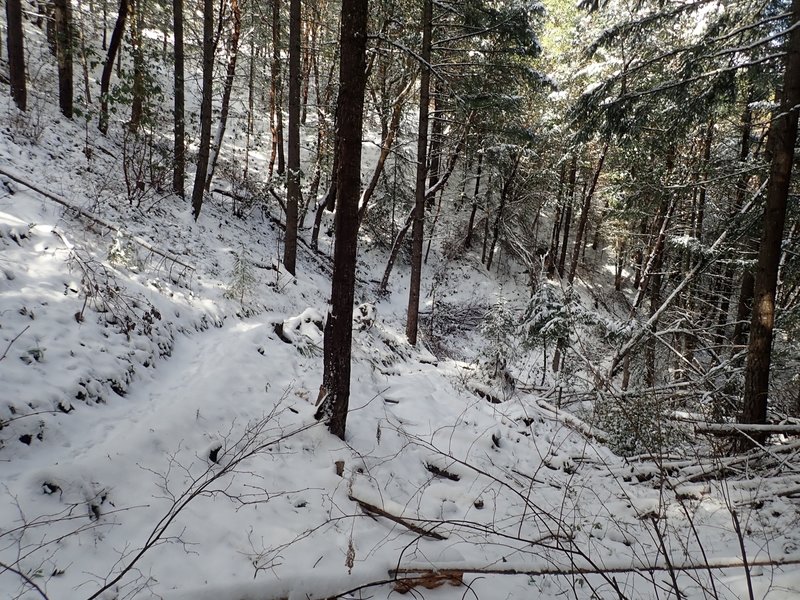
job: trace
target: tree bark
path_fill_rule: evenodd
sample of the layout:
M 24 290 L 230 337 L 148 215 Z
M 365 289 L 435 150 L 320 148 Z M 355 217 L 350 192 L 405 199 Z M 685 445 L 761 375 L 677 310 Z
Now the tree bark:
M 130 43 L 133 62 L 133 75 L 132 94 L 131 113 L 128 127 L 131 132 L 137 132 L 144 113 L 144 63 L 142 31 L 143 27 L 141 8 L 141 0 L 131 0 L 130 7 Z
M 353 309 L 358 225 L 357 215 L 360 186 L 360 172 L 364 99 L 368 10 L 368 0 L 342 0 L 341 37 L 340 85 L 337 112 L 338 129 L 336 146 L 339 162 L 337 173 L 339 204 L 336 215 L 336 235 L 331 294 L 331 307 L 326 320 L 324 335 L 324 370 L 322 390 L 323 400 L 316 415 L 318 419 L 325 417 L 331 433 L 344 440 L 349 403 Z
M 280 10 L 281 0 L 272 0 L 272 48 L 270 100 L 272 131 L 272 149 L 269 167 L 269 174 L 272 175 L 276 155 L 277 157 L 277 174 L 282 176 L 285 172 L 285 161 L 283 145 L 283 119 L 282 100 L 283 88 L 281 78 L 280 33 Z
M 185 175 L 185 100 L 184 77 L 184 51 L 183 28 L 183 0 L 173 0 L 174 63 L 174 153 L 173 176 L 173 191 L 182 198 L 185 193 L 184 181 Z
M 560 171 L 556 207 L 556 212 L 553 224 L 553 229 L 551 235 L 551 241 L 547 257 L 547 277 L 551 278 L 554 276 L 557 264 L 557 257 L 560 245 L 560 233 L 562 216 L 563 194 L 563 190 L 566 177 L 566 163 L 562 163 Z
M 205 183 L 208 165 L 211 132 L 213 80 L 214 46 L 213 13 L 213 0 L 203 0 L 203 55 L 202 78 L 202 94 L 200 116 L 201 129 L 198 152 L 197 166 L 192 195 L 192 213 L 195 221 L 199 218 L 204 198 Z
M 300 62 L 301 46 L 301 9 L 300 0 L 290 0 L 289 31 L 289 75 L 288 98 L 288 151 L 286 225 L 284 244 L 284 267 L 294 276 L 296 268 L 297 233 L 298 227 L 298 208 L 301 202 L 300 175 L 300 136 L 299 132 L 300 122 L 301 82 Z
M 27 105 L 27 95 L 22 17 L 21 0 L 6 0 L 6 13 L 8 28 L 7 41 L 11 94 L 19 110 L 26 111 Z
M 577 156 L 573 155 L 570 167 L 568 183 L 569 188 L 565 202 L 566 206 L 563 212 L 564 223 L 562 228 L 563 230 L 563 241 L 557 267 L 559 277 L 563 277 L 565 265 L 569 232 L 572 218 L 572 214 L 576 184 L 577 168 Z
M 113 71 L 116 56 L 121 44 L 128 12 L 128 0 L 120 0 L 117 18 L 109 44 L 106 60 L 102 71 L 100 93 L 101 104 L 98 127 L 102 134 L 106 134 L 108 129 L 108 95 L 111 75 Z
M 775 308 L 775 303 L 781 247 L 785 225 L 787 204 L 798 125 L 798 107 L 800 103 L 800 10 L 800 0 L 793 0 L 791 10 L 792 29 L 789 35 L 783 89 L 779 114 L 775 116 L 771 128 L 772 156 L 760 248 L 754 283 L 754 297 L 745 378 L 744 403 L 741 423 L 766 423 Z M 756 441 L 763 440 L 763 436 L 754 436 Z
M 587 193 L 582 206 L 575 238 L 571 265 L 568 277 L 568 283 L 572 284 L 577 271 L 577 268 L 580 257 L 580 253 L 584 243 L 584 235 L 586 228 L 590 207 L 602 169 L 610 143 L 606 141 L 600 155 L 596 169 L 589 189 Z
M 72 44 L 71 3 L 67 0 L 54 0 L 55 35 L 57 48 L 57 55 L 59 86 L 59 104 L 62 114 L 71 120 L 73 114 L 73 77 Z
M 241 26 L 241 11 L 237 0 L 231 0 L 232 20 L 232 29 L 229 44 L 229 57 L 221 102 L 219 123 L 210 152 L 208 172 L 205 184 L 206 191 L 210 190 L 210 186 L 215 170 L 225 133 L 229 111 L 232 89 L 234 81 L 238 55 Z
M 482 170 L 483 152 L 479 150 L 478 155 L 478 161 L 476 171 L 476 178 L 471 211 L 468 223 L 466 239 L 465 238 L 464 246 L 467 250 L 471 248 L 474 224 L 476 214 L 478 207 L 478 198 L 479 194 Z
M 406 99 L 413 86 L 414 81 L 413 77 L 409 77 L 407 85 L 401 90 L 393 104 L 391 118 L 382 140 L 380 154 L 371 178 L 369 183 L 363 192 L 360 199 L 359 218 L 359 222 L 362 222 L 368 209 L 369 200 L 377 187 L 379 181 L 385 167 L 385 163 L 389 155 L 399 130 L 402 114 Z
M 515 152 L 511 158 L 512 162 L 511 170 L 509 174 L 505 179 L 502 186 L 499 204 L 493 227 L 493 231 L 492 240 L 487 255 L 486 265 L 487 271 L 491 270 L 495 250 L 499 237 L 501 223 L 506 203 L 511 193 L 519 163 L 521 156 L 521 152 Z
M 430 64 L 432 40 L 432 0 L 423 0 L 422 29 L 423 33 L 420 59 L 422 63 L 421 68 L 419 112 L 415 197 L 415 204 L 412 228 L 412 247 L 411 270 L 406 328 L 406 336 L 411 346 L 416 345 L 418 330 L 419 302 L 421 283 L 422 259 L 426 192 L 427 151 L 428 139 L 428 121 L 430 97 Z

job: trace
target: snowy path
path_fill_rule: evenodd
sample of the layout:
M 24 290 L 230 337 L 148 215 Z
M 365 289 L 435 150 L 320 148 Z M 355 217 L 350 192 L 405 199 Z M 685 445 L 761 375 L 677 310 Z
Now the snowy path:
M 396 341 L 386 329 L 358 334 L 347 445 L 334 438 L 313 421 L 313 403 L 320 378 L 321 358 L 278 340 L 266 315 L 177 339 L 171 358 L 142 373 L 125 397 L 101 406 L 79 406 L 72 414 L 59 416 L 58 437 L 48 438 L 17 459 L 0 463 L 0 474 L 9 499 L 17 498 L 29 525 L 25 536 L 5 536 L 3 550 L 22 554 L 39 547 L 19 564 L 35 576 L 51 598 L 86 598 L 130 561 L 180 494 L 220 468 L 208 459 L 213 447 L 233 443 L 251 422 L 280 406 L 261 435 L 267 441 L 305 424 L 312 427 L 257 454 L 181 510 L 163 537 L 107 597 L 236 600 L 273 597 L 322 597 L 385 577 L 401 556 L 404 564 L 503 565 L 508 568 L 564 561 L 564 553 L 548 554 L 529 542 L 548 532 L 555 517 L 564 518 L 597 564 L 619 564 L 644 557 L 651 534 L 637 512 L 662 510 L 679 532 L 682 512 L 660 505 L 659 491 L 648 486 L 626 487 L 590 462 L 615 459 L 555 420 L 545 419 L 519 398 L 496 406 L 455 386 L 459 370 L 453 363 L 424 364 L 387 350 Z M 479 598 L 561 597 L 564 581 L 516 576 L 472 577 L 469 583 Z M 711 504 L 696 513 L 697 525 L 716 532 L 715 554 L 738 556 L 726 511 Z M 424 539 L 391 520 L 365 518 L 349 495 L 436 528 L 446 540 Z M 424 594 L 436 598 L 462 598 L 464 589 L 445 587 Z M 745 590 L 740 570 L 734 568 L 729 584 L 734 595 Z M 5 524 L 20 520 L 13 500 L 3 515 Z M 345 461 L 344 478 L 335 475 L 335 461 Z M 379 597 L 392 594 L 389 587 L 365 593 Z M 530 492 L 534 503 L 527 508 L 519 502 Z M 769 599 L 791 598 L 777 589 Z M 519 419 L 535 416 L 527 430 Z M 0 586 L 19 585 L 5 576 Z M 38 515 L 56 515 L 38 525 Z M 764 590 L 770 581 L 755 581 Z
M 50 437 L 13 461 L 0 463 L 0 476 L 10 497 L 35 498 L 36 504 L 21 506 L 28 517 L 72 509 L 75 515 L 93 512 L 96 539 L 87 570 L 96 575 L 110 570 L 126 546 L 137 547 L 168 505 L 159 486 L 166 480 L 176 492 L 211 464 L 207 459 L 211 446 L 221 443 L 228 432 L 234 437 L 249 421 L 273 409 L 288 388 L 299 389 L 304 373 L 280 341 L 267 338 L 270 327 L 260 319 L 230 324 L 189 337 L 179 336 L 170 359 L 163 361 L 136 380 L 127 396 L 101 406 L 78 406 L 73 413 L 59 417 L 57 437 Z M 45 570 L 65 570 L 64 574 L 49 580 L 50 588 L 57 590 L 70 589 L 93 578 L 62 564 L 58 558 L 70 544 L 86 544 L 84 533 L 59 543 L 59 552 L 46 560 Z M 231 523 L 218 523 L 220 529 L 196 521 L 202 515 L 190 506 L 185 527 L 221 550 L 219 560 L 231 559 L 225 540 L 232 535 Z M 300 414 L 285 411 L 279 416 L 283 426 L 311 418 L 313 406 L 291 393 L 282 401 Z M 187 557 L 186 548 L 178 544 L 159 548 L 161 563 L 175 550 L 173 558 L 178 562 Z M 48 528 L 47 535 L 71 530 L 67 522 Z M 236 545 L 236 552 L 246 551 L 247 539 L 231 541 Z M 275 491 L 293 490 L 276 476 Z M 185 582 L 186 573 L 178 569 L 174 583 Z M 170 458 L 175 461 L 168 476 Z M 197 505 L 216 499 L 200 499 Z M 96 543 L 113 539 L 110 545 Z M 53 597 L 72 597 L 57 593 Z M 265 356 L 257 348 L 264 346 Z

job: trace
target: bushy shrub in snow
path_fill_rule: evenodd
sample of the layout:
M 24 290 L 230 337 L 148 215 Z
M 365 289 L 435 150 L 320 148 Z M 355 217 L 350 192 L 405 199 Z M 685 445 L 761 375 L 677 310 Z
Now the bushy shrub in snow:
M 241 247 L 239 252 L 235 254 L 233 269 L 230 281 L 224 295 L 228 298 L 239 301 L 244 306 L 245 298 L 251 293 L 256 281 L 247 251 L 244 247 Z
M 594 408 L 594 423 L 609 435 L 608 445 L 616 453 L 623 456 L 629 456 L 645 453 L 657 455 L 672 451 L 680 441 L 680 433 L 666 417 L 669 412 L 660 398 L 653 394 L 642 393 L 638 395 L 630 395 L 623 398 L 603 397 L 596 402 Z

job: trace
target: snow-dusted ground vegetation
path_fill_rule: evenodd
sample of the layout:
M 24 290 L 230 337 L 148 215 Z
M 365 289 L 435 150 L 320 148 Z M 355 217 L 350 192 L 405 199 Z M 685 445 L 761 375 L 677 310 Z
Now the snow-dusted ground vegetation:
M 544 277 L 532 297 L 529 272 L 509 257 L 500 274 L 488 272 L 474 252 L 454 258 L 446 250 L 448 235 L 466 215 L 443 216 L 423 280 L 424 342 L 412 348 L 403 336 L 408 268 L 398 263 L 386 296 L 376 292 L 388 253 L 365 232 L 359 259 L 350 410 L 345 443 L 313 418 L 322 376 L 322 331 L 330 288 L 330 238 L 323 232 L 319 254 L 301 242 L 296 278 L 282 269 L 281 207 L 266 191 L 240 217 L 233 214 L 230 180 L 221 178 L 196 223 L 185 201 L 159 188 L 131 200 L 122 175 L 123 134 L 117 126 L 104 138 L 82 119 L 60 117 L 56 100 L 43 85 L 31 91 L 35 109 L 20 115 L 4 91 L 0 101 L 0 598 L 269 600 L 281 598 L 509 598 L 766 598 L 774 600 L 800 598 L 800 514 L 797 440 L 774 446 L 755 467 L 713 455 L 707 444 L 687 444 L 691 426 L 651 432 L 636 439 L 671 436 L 674 452 L 654 458 L 630 444 L 632 423 L 651 428 L 645 409 L 638 421 L 629 406 L 594 405 L 591 367 L 606 368 L 609 357 L 597 354 L 598 340 L 626 327 L 624 312 L 615 308 L 612 279 L 598 254 L 596 269 L 569 293 Z M 551 359 L 529 340 L 557 340 L 561 313 L 570 315 L 583 334 L 576 361 L 558 375 L 540 365 Z M 42 56 L 29 57 L 51 89 L 54 74 Z M 253 151 L 251 171 L 256 179 L 265 172 L 265 155 Z M 375 144 L 365 144 L 365 165 L 376 160 Z

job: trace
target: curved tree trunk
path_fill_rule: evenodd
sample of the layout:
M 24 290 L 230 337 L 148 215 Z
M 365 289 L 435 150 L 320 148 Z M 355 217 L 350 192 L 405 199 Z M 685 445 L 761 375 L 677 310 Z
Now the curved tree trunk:
M 225 133 L 229 111 L 231 94 L 235 76 L 236 64 L 238 55 L 241 26 L 241 12 L 239 7 L 238 0 L 231 0 L 232 18 L 232 29 L 229 47 L 229 58 L 221 103 L 219 123 L 210 152 L 209 165 L 204 189 L 209 190 L 212 181 Z
M 483 151 L 478 151 L 478 161 L 476 171 L 476 180 L 473 195 L 472 206 L 467 228 L 467 234 L 464 242 L 464 246 L 467 250 L 471 248 L 473 232 L 475 217 L 477 212 L 482 170 L 483 155 Z
M 131 111 L 128 127 L 131 132 L 137 132 L 144 113 L 144 98 L 145 94 L 144 83 L 144 62 L 142 29 L 143 25 L 141 7 L 142 0 L 131 0 L 130 9 L 130 42 L 133 65 L 133 77 Z
M 277 157 L 277 174 L 282 176 L 285 171 L 285 161 L 283 145 L 283 119 L 282 100 L 283 88 L 281 78 L 280 31 L 280 6 L 281 0 L 272 0 L 272 47 L 273 52 L 271 64 L 270 107 L 271 122 L 272 148 L 269 166 L 269 175 L 272 176 L 276 155 Z
M 562 212 L 564 221 L 562 229 L 563 231 L 563 241 L 557 265 L 558 276 L 563 278 L 566 259 L 567 245 L 572 217 L 574 198 L 576 185 L 577 167 L 577 156 L 573 154 L 569 172 L 569 187 L 567 195 L 564 201 L 566 206 Z
M 192 195 L 192 212 L 195 222 L 199 217 L 203 203 L 206 175 L 208 166 L 211 131 L 213 80 L 214 46 L 213 13 L 213 0 L 203 0 L 203 57 L 202 80 L 202 95 L 200 115 L 200 122 L 201 128 L 198 152 L 197 166 Z
M 584 234 L 586 229 L 590 207 L 608 150 L 609 146 L 609 142 L 605 142 L 604 146 L 601 152 L 595 172 L 589 189 L 584 200 L 579 218 L 575 239 L 571 264 L 568 279 L 568 283 L 572 284 L 576 275 L 578 263 L 580 259 L 580 252 L 584 245 Z

